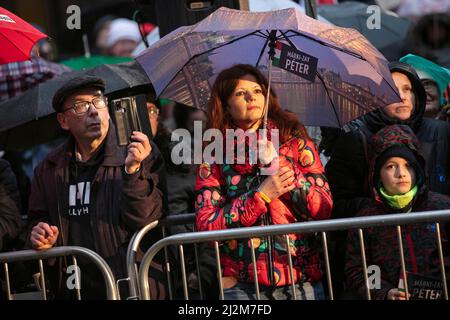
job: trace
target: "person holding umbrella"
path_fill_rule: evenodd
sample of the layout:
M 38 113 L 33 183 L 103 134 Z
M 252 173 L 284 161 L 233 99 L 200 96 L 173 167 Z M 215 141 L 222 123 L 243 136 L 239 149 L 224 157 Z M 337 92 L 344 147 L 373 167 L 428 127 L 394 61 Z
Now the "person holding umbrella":
M 197 228 L 201 231 L 287 223 L 312 220 L 329 219 L 332 207 L 331 194 L 319 156 L 314 145 L 309 138 L 303 125 L 299 122 L 294 114 L 281 109 L 276 94 L 271 90 L 267 96 L 268 82 L 258 69 L 250 65 L 236 65 L 221 72 L 213 85 L 208 108 L 207 128 L 219 129 L 224 135 L 226 129 L 255 131 L 262 128 L 266 99 L 268 95 L 267 134 L 257 133 L 260 144 L 267 148 L 260 154 L 258 163 L 253 163 L 248 155 L 251 147 L 244 139 L 233 141 L 233 150 L 243 147 L 246 153 L 244 165 L 225 159 L 216 159 L 211 163 L 205 162 L 199 167 L 196 182 L 196 200 Z M 289 299 L 294 298 L 290 289 L 291 280 L 288 264 L 288 253 L 293 257 L 293 280 L 296 285 L 296 297 L 302 299 L 324 299 L 324 293 L 322 283 L 321 261 L 315 236 L 310 234 L 290 234 L 288 248 L 284 237 L 256 238 L 251 239 L 255 247 L 258 272 L 257 276 L 262 299 Z M 225 299 L 253 299 L 255 295 L 253 267 L 249 240 L 226 241 L 221 247 L 221 262 L 223 269 L 222 277 Z M 279 129 L 280 146 L 278 158 L 273 145 L 272 129 Z M 279 169 L 274 171 L 272 175 L 262 176 L 262 168 L 272 167 L 275 160 L 279 160 Z
M 108 262 L 117 279 L 125 277 L 125 255 L 129 240 L 134 232 L 162 216 L 165 210 L 165 183 L 162 158 L 157 149 L 142 132 L 133 131 L 131 138 L 132 142 L 126 147 L 118 147 L 114 127 L 109 116 L 106 99 L 103 95 L 105 88 L 105 80 L 90 76 L 83 76 L 67 81 L 54 95 L 53 104 L 60 127 L 69 132 L 68 140 L 51 152 L 36 168 L 32 182 L 29 209 L 30 242 L 33 249 L 42 250 L 58 245 L 63 246 L 72 245 L 88 248 L 97 252 Z M 84 299 L 100 299 L 106 295 L 98 269 L 80 258 L 79 264 L 81 268 L 81 290 Z M 60 260 L 56 269 L 56 280 L 53 284 L 58 298 L 65 297 L 65 283 L 62 279 L 61 273 L 63 269 L 68 267 L 66 261 Z

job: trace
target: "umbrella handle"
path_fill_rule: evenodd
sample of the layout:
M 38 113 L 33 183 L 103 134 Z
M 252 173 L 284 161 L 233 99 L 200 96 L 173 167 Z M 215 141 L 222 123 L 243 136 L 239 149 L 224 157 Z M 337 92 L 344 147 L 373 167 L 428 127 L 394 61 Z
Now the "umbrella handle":
M 263 128 L 263 138 L 266 138 L 265 134 L 268 132 L 264 129 L 267 129 L 267 124 L 268 110 L 270 97 L 271 83 L 272 73 L 271 75 L 272 68 L 272 64 L 274 57 L 275 53 L 276 31 L 277 30 L 271 30 L 269 36 L 269 44 L 268 42 L 269 49 L 268 56 L 269 54 L 268 60 L 269 58 L 268 71 L 268 86 L 266 95 L 264 111 Z
M 269 60 L 268 75 L 268 85 L 265 102 L 264 110 L 263 129 L 264 131 L 262 132 L 266 132 L 267 126 L 268 111 L 270 95 L 271 85 L 271 76 L 272 62 L 272 58 L 271 60 L 269 56 Z

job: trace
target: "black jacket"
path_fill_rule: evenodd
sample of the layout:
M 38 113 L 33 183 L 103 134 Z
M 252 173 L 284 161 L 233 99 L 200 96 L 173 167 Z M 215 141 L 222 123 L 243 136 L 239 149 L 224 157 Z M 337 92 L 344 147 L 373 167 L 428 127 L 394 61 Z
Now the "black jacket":
M 126 152 L 126 147 L 121 147 L 117 145 L 114 127 L 110 121 L 110 127 L 106 138 L 104 156 L 91 187 L 96 198 L 96 205 L 95 216 L 91 220 L 96 252 L 106 260 L 117 278 L 124 276 L 125 266 L 125 255 L 129 241 L 134 232 L 154 221 L 159 219 L 165 214 L 167 204 L 165 200 L 166 188 L 165 183 L 164 162 L 156 146 L 152 143 L 152 154 L 144 160 L 138 173 L 127 175 L 123 169 Z M 31 187 L 31 192 L 29 204 L 29 229 L 41 221 L 58 226 L 60 234 L 56 245 L 71 245 L 68 240 L 69 220 L 66 214 L 68 206 L 69 170 L 69 164 L 73 150 L 73 138 L 53 151 L 36 167 Z
M 4 250 L 7 243 L 15 238 L 19 232 L 21 227 L 20 198 L 16 178 L 8 162 L 0 158 L 0 251 Z
M 409 120 L 401 121 L 388 117 L 380 108 L 351 123 L 349 132 L 340 132 L 331 152 L 331 157 L 326 166 L 326 173 L 331 189 L 334 203 L 333 218 L 349 217 L 353 216 L 361 209 L 371 203 L 371 192 L 368 181 L 369 168 L 367 154 L 370 147 L 368 143 L 372 135 L 385 126 L 395 124 L 406 124 L 412 128 L 421 144 L 420 149 L 426 161 L 429 189 L 442 194 L 450 195 L 450 124 L 442 121 L 422 117 L 424 115 L 426 98 L 424 90 L 416 73 L 409 65 L 397 62 L 389 64 L 391 72 L 400 72 L 408 76 L 412 84 L 416 97 L 416 104 L 413 114 Z

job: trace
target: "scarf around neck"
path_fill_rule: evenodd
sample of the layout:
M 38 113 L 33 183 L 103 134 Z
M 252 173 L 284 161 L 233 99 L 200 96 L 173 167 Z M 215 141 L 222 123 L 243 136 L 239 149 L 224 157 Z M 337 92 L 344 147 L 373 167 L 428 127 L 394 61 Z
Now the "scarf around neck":
M 418 191 L 418 188 L 416 184 L 411 190 L 404 194 L 396 195 L 390 196 L 392 195 L 388 195 L 383 187 L 380 187 L 380 192 L 382 196 L 386 201 L 389 206 L 394 209 L 402 209 L 409 205 L 416 195 Z

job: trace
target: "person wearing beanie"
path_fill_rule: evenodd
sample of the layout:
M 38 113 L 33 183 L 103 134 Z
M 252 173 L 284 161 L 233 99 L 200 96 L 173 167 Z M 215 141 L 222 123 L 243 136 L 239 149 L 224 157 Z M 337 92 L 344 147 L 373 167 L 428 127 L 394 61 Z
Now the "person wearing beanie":
M 332 191 L 334 204 L 332 218 L 352 217 L 365 206 L 371 203 L 371 191 L 369 187 L 368 174 L 369 170 L 368 161 L 368 145 L 372 135 L 387 126 L 397 124 L 409 126 L 417 137 L 421 144 L 421 151 L 426 160 L 427 165 L 425 171 L 429 179 L 428 186 L 430 190 L 444 194 L 450 195 L 450 124 L 442 121 L 424 117 L 426 98 L 425 90 L 414 68 L 406 63 L 398 62 L 391 62 L 389 66 L 393 79 L 401 98 L 401 102 L 391 104 L 375 110 L 352 122 L 343 130 L 338 131 L 328 151 L 330 158 L 325 167 L 327 177 Z M 344 294 L 345 289 L 343 285 L 343 261 L 346 244 L 346 231 L 338 231 L 330 234 L 331 249 L 331 256 L 334 260 L 334 286 Z
M 417 182 L 423 181 L 423 172 L 420 168 L 413 152 L 406 147 L 400 146 L 393 146 L 385 151 L 377 160 L 374 172 L 374 186 L 388 206 L 400 210 L 411 210 L 412 199 L 417 192 Z
M 36 168 L 32 182 L 29 203 L 29 245 L 35 250 L 44 250 L 57 246 L 79 246 L 93 250 L 107 261 L 117 280 L 126 276 L 126 250 L 133 233 L 150 223 L 160 218 L 165 212 L 165 182 L 162 157 L 157 149 L 143 132 L 134 131 L 131 136 L 132 142 L 127 146 L 118 146 L 114 125 L 110 119 L 106 99 L 103 94 L 106 86 L 105 81 L 99 77 L 83 76 L 68 80 L 53 96 L 53 104 L 60 127 L 69 133 L 68 139 L 49 153 Z M 104 299 L 106 294 L 105 282 L 95 264 L 80 257 L 79 264 L 81 271 L 81 299 Z M 68 267 L 66 260 L 62 258 L 55 266 L 51 279 L 52 292 L 59 298 L 68 298 L 76 292 L 67 288 L 63 270 Z
M 425 166 L 425 160 L 420 154 L 418 141 L 410 127 L 403 125 L 392 125 L 382 129 L 371 138 L 370 145 L 371 149 L 369 181 L 372 188 L 373 196 L 370 204 L 357 213 L 357 217 L 390 214 L 412 214 L 416 212 L 450 209 L 450 197 L 429 191 L 426 183 Z M 371 290 L 371 299 L 405 300 L 406 293 L 398 288 L 401 271 L 401 262 L 396 227 L 375 227 L 364 230 L 365 252 L 368 266 L 375 265 L 380 268 L 381 284 L 379 288 Z M 407 271 L 420 276 L 442 279 L 434 224 L 415 224 L 402 227 L 403 233 L 403 244 Z M 345 260 L 345 276 L 348 287 L 359 298 L 364 299 L 366 290 L 358 238 L 358 230 L 349 230 Z M 441 236 L 444 252 L 444 264 L 448 268 L 450 263 L 447 248 L 450 224 L 442 224 Z
M 106 42 L 106 45 L 109 51 L 109 54 L 115 56 L 127 57 L 131 57 L 134 50 L 142 39 L 138 24 L 134 21 L 129 19 L 119 18 L 112 21 L 109 26 L 109 30 Z
M 427 97 L 426 104 L 425 117 L 429 117 L 439 120 L 442 112 L 445 116 L 446 110 L 442 110 L 449 101 L 446 101 L 444 93 L 447 86 L 450 85 L 450 70 L 434 63 L 431 61 L 420 56 L 417 56 L 413 54 L 409 54 L 399 59 L 401 61 L 407 63 L 414 67 L 425 89 Z

